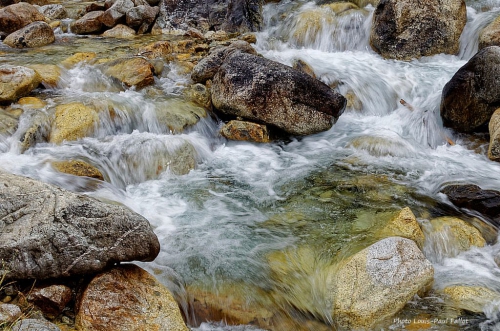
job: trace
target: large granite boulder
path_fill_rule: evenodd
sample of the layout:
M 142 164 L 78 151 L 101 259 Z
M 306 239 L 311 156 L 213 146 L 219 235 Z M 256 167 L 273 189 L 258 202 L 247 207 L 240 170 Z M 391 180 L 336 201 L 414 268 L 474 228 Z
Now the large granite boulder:
M 458 207 L 476 211 L 490 218 L 500 226 L 500 192 L 495 190 L 485 190 L 476 185 L 467 184 L 465 185 L 448 185 L 440 191 L 445 194 L 452 203 Z
M 464 0 L 381 0 L 374 13 L 370 39 L 370 43 L 373 49 L 384 57 L 402 60 L 407 60 L 441 53 L 456 54 L 459 49 L 459 38 L 467 20 L 466 13 L 466 5 Z
M 64 141 L 72 141 L 80 139 L 92 134 L 96 126 L 99 121 L 99 117 L 97 111 L 80 103 L 70 103 L 68 104 L 58 105 L 55 109 L 55 119 L 53 123 L 49 141 L 56 144 L 62 143 Z
M 101 18 L 105 12 L 101 11 L 93 11 L 86 14 L 79 19 L 71 23 L 70 28 L 71 32 L 78 34 L 86 34 L 97 33 L 101 31 L 103 27 L 103 22 L 102 24 Z
M 0 31 L 9 34 L 22 28 L 23 27 L 36 21 L 44 21 L 45 19 L 44 15 L 39 12 L 35 7 L 25 2 L 19 2 L 21 3 L 14 4 L 4 8 L 0 9 Z
M 496 46 L 491 46 L 481 50 L 456 72 L 449 82 L 443 88 L 440 110 L 444 125 L 460 132 L 472 132 L 480 130 L 486 130 L 488 122 L 500 103 L 500 84 L 498 84 L 498 78 L 500 75 L 500 47 Z
M 73 275 L 100 272 L 106 267 L 118 262 L 138 260 L 151 261 L 158 255 L 160 247 L 158 240 L 147 220 L 123 206 L 104 203 L 84 195 L 79 195 L 54 186 L 31 179 L 0 172 L 0 259 L 6 263 L 1 267 L 8 270 L 7 277 L 14 279 L 40 279 L 64 277 Z
M 160 13 L 157 22 L 158 26 L 163 29 L 179 29 L 188 30 L 191 26 L 205 32 L 211 30 L 223 30 L 229 32 L 244 32 L 257 31 L 261 28 L 262 22 L 262 0 L 205 0 L 201 1 L 185 0 L 162 0 L 160 3 Z
M 11 102 L 15 101 L 21 97 L 27 95 L 41 83 L 41 77 L 37 72 L 29 68 L 20 66 L 2 65 L 0 67 L 0 103 Z
M 215 108 L 226 115 L 238 116 L 247 119 L 272 125 L 292 135 L 304 135 L 316 133 L 330 129 L 336 120 L 342 113 L 346 104 L 346 99 L 328 86 L 306 74 L 279 63 L 254 55 L 236 51 L 226 57 L 224 61 L 213 78 L 212 93 L 212 102 Z
M 28 47 L 30 48 L 44 46 L 53 43 L 55 40 L 55 36 L 53 31 L 51 27 L 45 22 L 38 21 L 30 24 L 12 33 L 5 38 L 4 43 L 9 46 L 15 48 L 24 48 Z
M 76 326 L 78 330 L 85 331 L 156 331 L 160 330 L 171 331 L 189 331 L 185 324 L 178 306 L 171 293 L 149 273 L 135 265 L 129 264 L 114 268 L 95 277 L 87 287 L 80 301 L 79 312 L 76 319 Z
M 366 248 L 348 259 L 339 267 L 337 272 L 330 273 L 327 282 L 330 296 L 333 301 L 333 318 L 342 329 L 356 330 L 361 329 L 370 329 L 377 322 L 393 315 L 403 308 L 406 303 L 419 291 L 427 288 L 432 284 L 434 271 L 432 265 L 424 256 L 415 243 L 411 240 L 399 237 L 391 237 L 382 240 Z

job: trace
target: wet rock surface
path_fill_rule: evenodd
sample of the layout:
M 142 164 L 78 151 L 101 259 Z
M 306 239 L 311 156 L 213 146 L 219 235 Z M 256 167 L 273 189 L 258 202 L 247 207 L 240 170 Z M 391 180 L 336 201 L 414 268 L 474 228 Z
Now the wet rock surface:
M 1 172 L 0 177 L 0 237 L 0 259 L 6 261 L 5 269 L 9 270 L 8 277 L 15 279 L 44 279 L 99 272 L 108 266 L 120 261 L 153 260 L 159 252 L 159 242 L 147 220 L 120 205 L 110 205 L 86 196 L 76 194 L 35 180 Z
M 33 70 L 26 67 L 6 65 L 0 65 L 0 103 L 16 101 L 19 98 L 27 95 L 41 83 L 41 76 Z

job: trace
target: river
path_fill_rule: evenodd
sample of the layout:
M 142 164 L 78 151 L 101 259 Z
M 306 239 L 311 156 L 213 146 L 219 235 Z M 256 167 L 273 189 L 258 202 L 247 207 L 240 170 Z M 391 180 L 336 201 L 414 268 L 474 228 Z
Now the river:
M 500 292 L 500 269 L 493 258 L 500 253 L 500 244 L 495 244 L 496 230 L 479 218 L 461 214 L 439 191 L 447 184 L 472 183 L 487 189 L 500 189 L 500 164 L 489 160 L 486 155 L 488 142 L 483 135 L 459 135 L 442 126 L 439 111 L 442 88 L 459 68 L 476 53 L 478 32 L 500 13 L 500 0 L 468 1 L 468 22 L 462 35 L 460 53 L 456 55 L 437 55 L 407 62 L 384 59 L 369 48 L 368 37 L 374 8 L 370 5 L 333 20 L 325 19 L 319 27 L 304 28 L 306 14 L 312 12 L 324 18 L 325 10 L 310 1 L 285 1 L 264 5 L 265 28 L 257 36 L 256 50 L 266 58 L 289 65 L 298 58 L 312 66 L 318 79 L 332 86 L 349 99 L 349 106 L 331 130 L 310 136 L 265 144 L 229 141 L 218 136 L 219 123 L 215 117 L 206 117 L 185 132 L 174 134 L 160 124 L 152 111 L 158 103 L 182 108 L 182 92 L 190 78 L 175 64 L 166 64 L 166 72 L 154 82 L 160 95 L 132 89 L 123 91 L 91 65 L 79 65 L 63 72 L 58 87 L 37 91 L 51 105 L 73 101 L 100 103 L 109 99 L 121 113 L 113 118 L 102 111 L 98 131 L 91 137 L 58 145 L 40 143 L 22 153 L 16 133 L 11 137 L 0 136 L 0 166 L 10 172 L 32 177 L 99 198 L 121 203 L 147 218 L 153 226 L 161 244 L 161 253 L 153 263 L 141 264 L 169 286 L 181 303 L 194 331 L 232 331 L 259 330 L 252 326 L 228 326 L 200 321 L 193 311 L 193 289 L 219 294 L 221 302 L 242 297 L 250 307 L 256 306 L 279 315 L 284 326 L 276 330 L 293 330 L 293 322 L 314 331 L 316 327 L 308 321 L 325 325 L 333 323 L 321 271 L 328 265 L 374 242 L 372 229 L 377 221 L 406 206 L 412 209 L 425 231 L 429 219 L 445 215 L 460 215 L 485 231 L 489 245 L 463 252 L 453 257 L 443 256 L 441 249 L 454 244 L 428 234 L 423 251 L 435 268 L 434 290 L 451 285 L 479 285 Z M 29 50 L 12 50 L 0 43 L 0 64 L 58 63 L 75 52 L 92 51 L 100 56 L 128 54 L 139 45 L 167 37 L 148 36 L 127 41 L 78 36 L 58 31 L 56 44 Z M 381 323 L 380 330 L 400 330 L 396 319 L 468 319 L 464 325 L 434 322 L 431 330 L 500 330 L 500 302 L 491 302 L 481 314 L 458 314 L 444 304 L 438 295 L 413 299 L 395 318 Z M 175 151 L 187 141 L 196 149 L 196 167 L 187 174 L 178 175 L 167 169 L 157 175 L 157 161 L 165 151 Z M 105 183 L 55 172 L 48 161 L 80 158 L 98 167 L 107 179 Z M 291 273 L 279 280 L 271 262 L 280 256 L 289 256 Z M 25 110 L 19 126 L 29 124 L 34 114 Z M 413 106 L 413 110 L 400 104 L 400 98 Z

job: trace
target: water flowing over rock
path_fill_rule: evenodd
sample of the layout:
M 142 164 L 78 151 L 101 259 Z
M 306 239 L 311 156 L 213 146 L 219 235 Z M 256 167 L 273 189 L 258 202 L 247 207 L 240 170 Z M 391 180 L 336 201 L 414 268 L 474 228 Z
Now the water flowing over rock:
M 0 134 L 11 136 L 17 129 L 18 123 L 18 118 L 4 111 L 0 110 Z
M 250 141 L 255 142 L 266 143 L 270 141 L 268 131 L 265 125 L 249 122 L 232 120 L 223 126 L 221 130 L 220 129 L 220 134 L 226 138 L 231 140 Z
M 4 8 L 0 9 L 0 31 L 4 32 L 9 34 L 22 28 L 36 21 L 44 21 L 45 19 L 44 15 L 39 12 L 35 7 L 25 2 L 19 2 L 21 3 L 14 4 Z
M 408 60 L 441 53 L 452 54 L 458 53 L 459 47 L 459 38 L 467 20 L 466 13 L 466 3 L 462 0 L 429 0 L 425 1 L 411 0 L 381 0 L 374 13 L 370 41 L 372 48 L 384 57 L 402 60 Z
M 100 180 L 104 180 L 102 173 L 95 167 L 91 165 L 86 162 L 78 160 L 70 160 L 68 161 L 59 161 L 51 163 L 54 168 L 60 172 L 77 176 L 82 176 L 99 179 Z
M 134 86 L 141 88 L 152 84 L 154 81 L 153 73 L 154 69 L 151 63 L 144 59 L 139 57 L 132 58 L 126 58 L 114 60 L 106 63 L 102 66 L 103 72 L 107 75 L 117 79 L 129 87 Z
M 210 30 L 222 30 L 230 32 L 250 32 L 260 30 L 262 22 L 262 0 L 206 0 L 202 1 L 182 0 L 162 0 L 160 4 L 160 13 L 157 22 L 158 26 L 162 29 L 180 29 L 187 30 L 191 27 L 197 28 L 203 32 Z
M 52 131 L 50 135 L 50 142 L 58 144 L 67 141 L 77 140 L 92 134 L 96 125 L 99 121 L 98 113 L 95 110 L 80 103 L 72 103 L 68 104 L 60 105 L 56 107 L 55 118 Z
M 76 323 L 77 329 L 83 331 L 155 331 L 159 330 L 178 331 L 189 331 L 184 323 L 178 306 L 170 292 L 150 274 L 144 270 L 134 265 L 122 265 L 96 276 L 87 287 L 81 300 Z
M 101 18 L 105 12 L 101 11 L 93 11 L 86 14 L 81 18 L 71 23 L 70 28 L 72 33 L 79 34 L 86 34 L 97 33 L 101 31 L 103 27 L 103 22 L 102 24 Z
M 440 191 L 445 194 L 452 203 L 458 207 L 477 211 L 489 217 L 498 224 L 500 224 L 500 192 L 495 190 L 485 190 L 476 185 L 467 184 L 465 185 L 448 185 Z
M 340 327 L 348 329 L 368 329 L 378 321 L 393 315 L 397 312 L 420 290 L 429 286 L 433 280 L 433 268 L 431 264 L 424 256 L 413 241 L 399 237 L 391 237 L 382 240 L 357 253 L 346 261 L 339 267 L 338 272 L 334 272 L 329 275 L 328 282 L 330 296 L 333 301 L 333 318 Z
M 455 217 L 441 217 L 430 220 L 433 230 L 430 236 L 439 238 L 439 242 L 443 242 L 443 246 L 439 250 L 439 255 L 442 256 L 453 257 L 457 255 L 461 252 L 469 250 L 472 247 L 484 247 L 486 243 L 485 239 L 482 236 L 478 229 L 464 221 Z
M 226 57 L 213 79 L 212 92 L 212 101 L 215 108 L 225 114 L 236 116 L 273 125 L 292 135 L 306 135 L 328 130 L 342 113 L 346 104 L 345 98 L 323 83 L 306 74 L 279 63 L 268 60 L 254 55 L 237 52 Z
M 15 101 L 21 97 L 27 95 L 41 83 L 41 77 L 33 70 L 26 67 L 6 65 L 2 65 L 0 68 L 0 103 Z
M 441 116 L 443 120 L 443 124 L 460 132 L 472 132 L 484 129 L 494 112 L 500 104 L 500 84 L 498 84 L 497 79 L 500 75 L 500 47 L 496 46 L 491 46 L 481 50 L 463 66 L 460 68 L 443 89 L 441 103 Z
M 478 48 L 481 49 L 491 46 L 500 46 L 500 16 L 499 16 L 482 30 L 479 35 L 479 43 Z
M 117 262 L 139 260 L 153 260 L 159 252 L 159 242 L 148 221 L 139 215 L 120 205 L 107 204 L 86 196 L 77 194 L 31 179 L 0 172 L 0 254 L 0 260 L 5 261 L 5 267 L 9 272 L 7 276 L 14 279 L 39 279 L 54 278 L 98 272 Z
M 500 161 L 500 108 L 493 113 L 488 126 L 490 138 L 490 141 L 488 149 L 488 159 L 495 161 Z
M 454 307 L 477 313 L 483 313 L 485 305 L 495 300 L 500 300 L 500 293 L 496 292 L 484 287 L 476 286 L 452 286 L 444 288 L 443 293 L 447 295 Z
M 34 22 L 12 33 L 5 38 L 4 43 L 9 46 L 14 48 L 37 47 L 44 46 L 52 43 L 55 41 L 55 37 L 54 33 L 52 29 L 47 23 L 43 22 Z

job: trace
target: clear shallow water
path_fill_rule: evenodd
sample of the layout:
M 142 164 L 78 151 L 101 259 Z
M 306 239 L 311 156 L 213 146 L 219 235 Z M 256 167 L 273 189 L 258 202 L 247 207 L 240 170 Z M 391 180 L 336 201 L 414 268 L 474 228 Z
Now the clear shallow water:
M 222 302 L 243 298 L 249 306 L 266 309 L 281 318 L 284 330 L 291 329 L 287 323 L 298 323 L 311 330 L 319 330 L 315 324 L 307 326 L 313 317 L 325 323 L 332 323 L 325 291 L 324 273 L 328 266 L 376 241 L 374 234 L 377 224 L 402 207 L 409 206 L 423 224 L 431 217 L 459 214 L 438 191 L 449 183 L 473 183 L 485 188 L 500 189 L 500 164 L 488 160 L 484 152 L 484 142 L 457 135 L 443 127 L 438 113 L 442 87 L 478 48 L 474 41 L 480 28 L 497 16 L 499 1 L 468 2 L 469 22 L 464 32 L 459 56 L 440 55 L 407 62 L 385 60 L 369 49 L 368 34 L 373 6 L 345 14 L 303 34 L 295 32 L 304 29 L 298 15 L 287 14 L 293 9 L 300 14 L 313 12 L 324 20 L 329 11 L 309 2 L 286 2 L 265 6 L 266 29 L 258 35 L 257 50 L 267 58 L 289 65 L 298 58 L 310 65 L 319 79 L 351 98 L 350 105 L 331 130 L 311 136 L 263 145 L 223 140 L 217 133 L 219 123 L 209 117 L 181 134 L 173 134 L 159 122 L 154 110 L 160 105 L 173 108 L 182 107 L 182 92 L 190 79 L 171 64 L 153 87 L 139 91 L 123 90 L 105 77 L 94 66 L 82 65 L 63 72 L 61 83 L 55 88 L 39 92 L 50 103 L 43 111 L 51 117 L 51 105 L 76 101 L 91 103 L 99 109 L 100 123 L 92 137 L 60 145 L 38 144 L 21 155 L 17 135 L 9 138 L 0 136 L 0 165 L 8 171 L 33 177 L 99 198 L 122 203 L 149 219 L 163 247 L 154 263 L 144 265 L 173 289 L 193 327 L 201 321 L 192 312 L 192 289 L 220 294 Z M 428 241 L 424 251 L 434 265 L 436 290 L 451 285 L 481 285 L 500 292 L 500 269 L 493 259 L 500 253 L 500 245 L 493 242 L 497 234 L 490 227 L 487 231 L 491 245 L 465 252 L 453 257 L 444 257 L 435 247 L 446 247 L 453 243 Z M 56 44 L 29 51 L 13 51 L 0 44 L 0 64 L 57 63 L 76 51 L 94 51 L 99 57 L 131 55 L 139 46 L 162 37 L 146 37 L 125 42 L 98 38 L 77 38 L 70 34 L 60 34 Z M 103 171 L 107 183 L 56 173 L 49 161 L 75 158 L 85 160 Z M 433 296 L 426 298 L 416 298 L 399 316 L 457 317 L 456 312 L 449 312 L 440 297 Z M 196 152 L 196 168 L 185 175 L 177 175 L 168 166 L 158 170 L 165 153 L 174 153 L 186 143 L 191 144 Z M 433 330 L 476 329 L 499 330 L 498 303 L 492 302 L 481 315 L 467 316 L 472 322 L 462 326 L 435 324 Z M 204 323 L 197 330 L 254 330 L 249 326 L 232 326 Z M 388 320 L 379 328 L 397 331 L 398 324 Z M 286 276 L 276 274 L 276 260 Z M 117 112 L 113 117 L 107 110 L 110 103 Z M 20 119 L 29 122 L 30 111 L 26 111 Z M 400 98 L 413 106 L 413 110 L 400 104 Z M 454 140 L 455 146 L 447 145 L 447 139 Z M 228 300 L 227 291 L 235 297 Z

